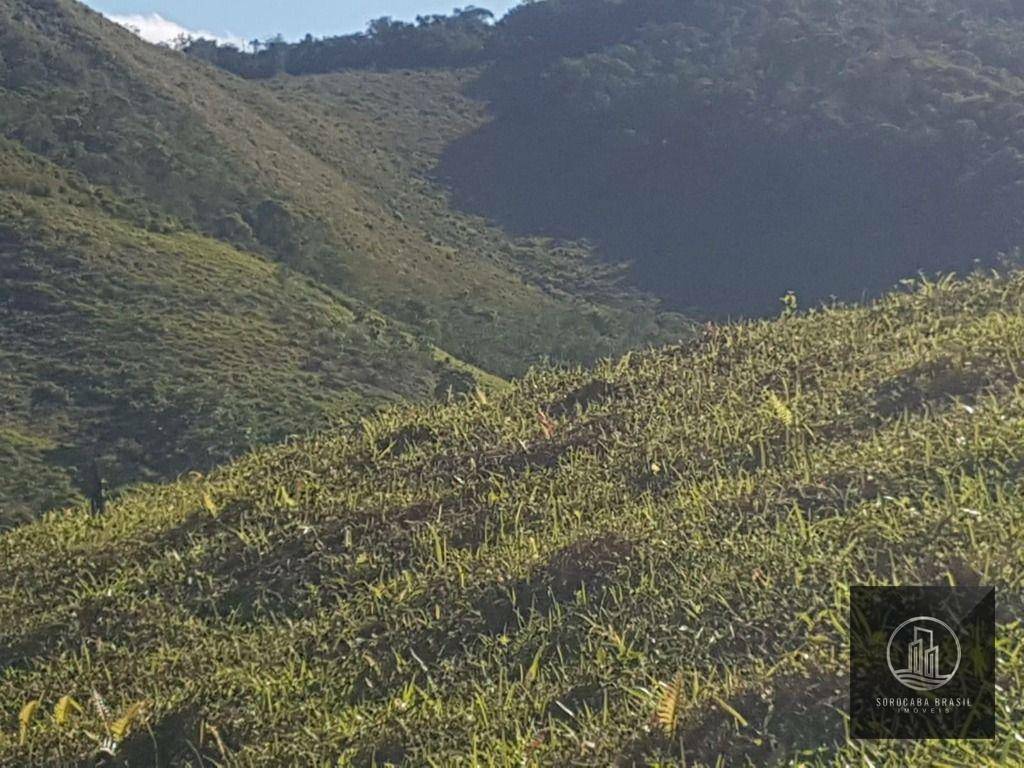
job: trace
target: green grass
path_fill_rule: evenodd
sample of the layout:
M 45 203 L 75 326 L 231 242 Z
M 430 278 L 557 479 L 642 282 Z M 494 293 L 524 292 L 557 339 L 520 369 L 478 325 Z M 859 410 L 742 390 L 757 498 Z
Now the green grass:
M 134 702 L 146 702 L 116 751 L 125 764 L 340 765 L 1012 765 L 1024 762 L 1022 628 L 1024 412 L 1024 274 L 924 283 L 863 308 L 828 308 L 771 321 L 712 327 L 695 343 L 603 362 L 592 370 L 535 371 L 507 390 L 436 406 L 391 408 L 352 428 L 255 452 L 213 473 L 127 493 L 100 519 L 74 507 L 0 536 L 0 763 L 13 765 L 88 762 L 107 727 L 90 699 L 99 694 L 115 719 Z M 998 736 L 994 741 L 850 742 L 845 738 L 847 586 L 851 584 L 978 584 L 998 586 Z M 65 694 L 84 705 L 59 729 L 50 711 Z M 42 703 L 19 746 L 19 710 L 38 698 Z

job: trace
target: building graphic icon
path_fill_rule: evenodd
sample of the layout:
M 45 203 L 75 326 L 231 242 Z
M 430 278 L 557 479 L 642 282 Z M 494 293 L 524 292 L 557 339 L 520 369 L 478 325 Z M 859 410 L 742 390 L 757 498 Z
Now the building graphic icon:
M 956 673 L 960 662 L 960 645 L 956 633 L 945 623 L 932 617 L 920 616 L 903 622 L 890 636 L 887 653 L 890 672 L 906 687 L 919 691 L 933 690 L 947 684 Z M 946 667 L 949 671 L 943 673 L 939 641 L 952 639 L 952 644 L 947 643 L 947 650 L 955 650 L 955 659 L 951 662 L 946 659 Z M 894 644 L 898 648 L 901 643 L 906 648 L 905 666 L 894 665 Z
M 934 679 L 938 674 L 938 647 L 933 644 L 933 631 L 919 627 L 913 627 L 914 639 L 910 644 L 908 649 L 909 661 L 908 671 L 917 676 L 922 676 L 929 679 Z

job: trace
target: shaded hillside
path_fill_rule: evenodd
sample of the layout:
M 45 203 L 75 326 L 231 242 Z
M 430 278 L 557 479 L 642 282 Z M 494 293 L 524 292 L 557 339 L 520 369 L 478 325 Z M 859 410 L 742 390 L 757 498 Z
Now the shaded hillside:
M 581 244 L 541 238 L 513 239 L 491 222 L 459 212 L 451 206 L 448 191 L 432 179 L 439 156 L 450 143 L 486 122 L 485 105 L 462 94 L 475 71 L 388 73 L 355 72 L 273 80 L 260 84 L 262 93 L 270 92 L 279 104 L 273 121 L 297 144 L 367 193 L 363 216 L 376 271 L 365 279 L 366 298 L 393 316 L 422 328 L 452 354 L 500 374 L 520 374 L 537 361 L 591 361 L 624 349 L 689 335 L 690 325 L 678 316 L 667 313 L 649 296 L 638 294 L 625 286 L 621 266 L 604 264 Z
M 365 414 L 373 406 L 399 399 L 430 399 L 469 367 L 446 361 L 426 339 L 289 269 L 186 230 L 149 232 L 105 211 L 118 205 L 76 176 L 62 172 L 7 145 L 0 145 L 0 379 L 3 383 L 0 413 L 0 527 L 50 506 L 70 503 L 94 459 L 113 486 L 141 479 L 172 478 L 185 470 L 209 468 L 258 444 Z
M 553 0 L 519 7 L 504 19 L 494 41 L 496 62 L 478 87 L 497 107 L 494 125 L 450 147 L 443 167 L 465 207 L 503 221 L 514 231 L 590 238 L 613 260 L 632 259 L 634 280 L 680 307 L 720 314 L 770 313 L 789 289 L 808 300 L 876 294 L 918 271 L 965 270 L 977 260 L 988 263 L 1024 241 L 1024 84 L 1019 54 L 1024 48 L 1024 18 L 1018 5 L 1002 2 L 963 3 L 929 0 L 900 3 L 696 2 Z
M 682 309 L 717 315 L 773 312 L 779 297 L 792 289 L 807 301 L 878 293 L 919 271 L 964 270 L 1024 242 L 1024 64 L 1024 7 L 1012 0 L 809 3 L 794 1 L 547 0 L 519 5 L 492 27 L 475 14 L 427 17 L 412 25 L 380 19 L 359 35 L 272 45 L 254 56 L 198 43 L 191 49 L 247 76 L 363 68 L 485 66 L 472 92 L 494 106 L 494 123 L 455 139 L 445 151 L 439 174 L 452 185 L 459 206 L 499 222 L 514 232 L 590 241 L 612 262 L 631 261 L 633 281 Z
M 1024 339 L 1024 275 L 924 284 L 864 308 L 834 308 L 770 321 L 708 328 L 699 342 L 599 364 L 593 371 L 535 372 L 505 392 L 434 407 L 389 409 L 356 429 L 255 453 L 208 476 L 134 490 L 98 520 L 75 508 L 0 536 L 0 762 L 6 765 L 89 759 L 97 751 L 88 734 L 115 733 L 120 764 L 188 765 L 199 759 L 243 765 L 342 763 L 356 765 L 704 765 L 735 764 L 1012 765 L 1024 762 L 1019 726 L 1024 705 L 1021 648 L 1024 401 L 1019 368 Z M 845 741 L 848 584 L 978 584 L 998 586 L 998 737 L 992 741 Z M 18 711 L 39 698 L 19 746 Z M 50 712 L 65 694 L 82 704 L 81 712 L 65 700 L 60 728 Z

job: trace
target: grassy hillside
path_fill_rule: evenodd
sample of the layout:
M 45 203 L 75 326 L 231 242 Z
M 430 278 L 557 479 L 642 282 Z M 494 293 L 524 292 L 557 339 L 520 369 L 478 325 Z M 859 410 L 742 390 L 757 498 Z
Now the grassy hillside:
M 210 467 L 260 442 L 278 440 L 397 399 L 421 400 L 489 378 L 520 372 L 537 360 L 584 361 L 636 345 L 679 338 L 687 332 L 678 317 L 659 314 L 653 301 L 620 287 L 616 270 L 596 265 L 585 251 L 546 241 L 513 241 L 481 220 L 452 212 L 428 173 L 446 142 L 482 121 L 481 108 L 459 93 L 465 74 L 331 76 L 303 82 L 250 83 L 140 39 L 75 2 L 11 0 L 0 5 L 0 370 L 5 385 L 0 423 L 0 526 L 74 498 L 82 469 L 96 457 L 113 486 Z
M 93 459 L 113 486 L 141 479 L 171 479 L 188 469 L 206 469 L 259 444 L 324 426 L 341 418 L 357 418 L 375 406 L 403 399 L 428 399 L 467 366 L 443 361 L 428 340 L 288 268 L 187 230 L 150 231 L 116 216 L 117 204 L 87 182 L 0 142 L 0 381 L 0 528 L 48 507 L 70 503 Z
M 169 216 L 196 230 L 284 262 L 322 282 L 413 322 L 450 353 L 503 375 L 524 371 L 528 358 L 587 359 L 632 345 L 672 337 L 681 327 L 674 320 L 663 330 L 650 302 L 616 288 L 603 269 L 586 265 L 586 252 L 570 252 L 543 241 L 514 242 L 478 219 L 445 210 L 445 195 L 424 177 L 424 160 L 481 119 L 479 106 L 457 96 L 458 74 L 427 79 L 402 73 L 343 80 L 335 101 L 322 104 L 318 93 L 288 84 L 276 89 L 237 78 L 177 52 L 152 46 L 71 0 L 36 3 L 14 0 L 0 9 L 0 36 L 6 65 L 0 72 L 0 131 L 24 146 L 132 200 L 144 224 L 158 226 Z
M 73 508 L 0 536 L 0 757 L 4 765 L 87 761 L 98 752 L 94 739 L 113 734 L 119 764 L 159 764 L 532 765 L 1009 765 L 1024 763 L 1022 629 L 1024 410 L 1024 275 L 922 284 L 863 308 L 830 308 L 768 321 L 709 327 L 699 342 L 604 362 L 591 371 L 535 372 L 504 392 L 439 406 L 390 409 L 353 429 L 258 452 L 213 473 L 126 494 L 100 519 Z M 846 742 L 845 734 L 847 584 L 974 584 L 998 585 L 999 735 L 993 742 Z M 19 709 L 41 701 L 19 744 Z

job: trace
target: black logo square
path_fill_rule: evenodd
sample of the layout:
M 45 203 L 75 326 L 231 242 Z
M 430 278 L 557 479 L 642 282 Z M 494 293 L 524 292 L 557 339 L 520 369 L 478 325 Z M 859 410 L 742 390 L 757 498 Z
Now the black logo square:
M 995 738 L 995 589 L 990 587 L 863 587 L 851 587 L 850 610 L 850 711 L 851 737 L 873 739 L 921 739 L 936 738 L 980 739 Z

